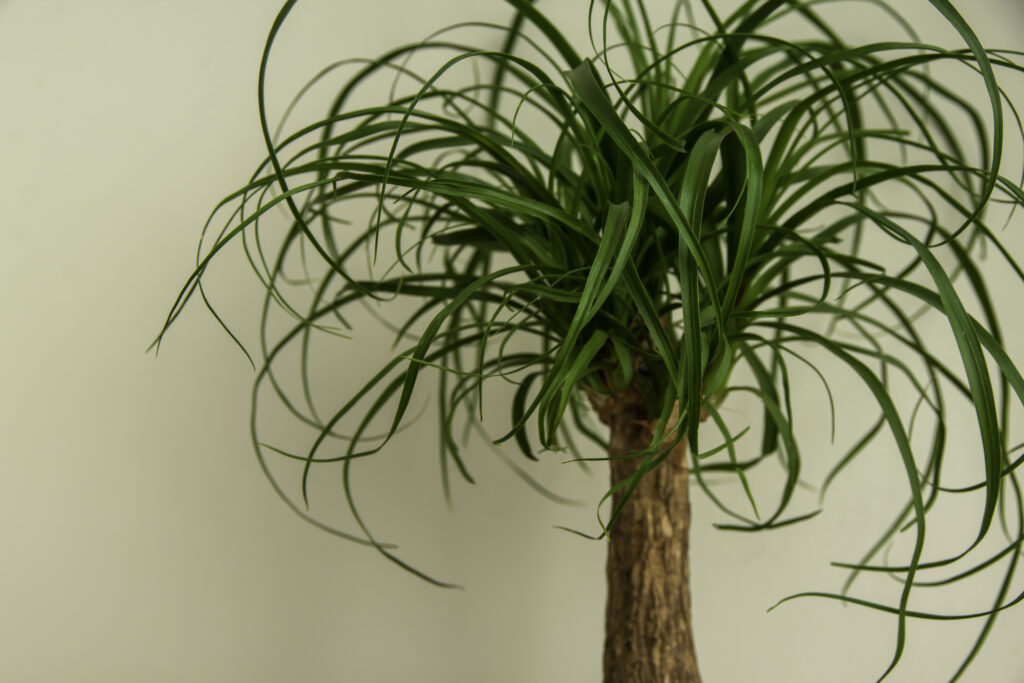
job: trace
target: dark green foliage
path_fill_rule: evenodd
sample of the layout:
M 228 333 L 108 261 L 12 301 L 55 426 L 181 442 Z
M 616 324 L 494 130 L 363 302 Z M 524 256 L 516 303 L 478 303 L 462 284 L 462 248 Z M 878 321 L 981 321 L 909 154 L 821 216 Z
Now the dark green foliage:
M 201 246 L 198 263 L 167 319 L 168 327 L 195 293 L 211 260 L 233 239 L 241 237 L 266 290 L 261 363 L 254 393 L 253 437 L 262 461 L 268 451 L 304 462 L 303 497 L 313 468 L 336 462 L 344 469 L 344 492 L 362 533 L 350 535 L 428 580 L 374 539 L 352 501 L 348 475 L 353 460 L 378 453 L 407 418 L 415 386 L 428 374 L 440 374 L 441 467 L 446 495 L 452 470 L 471 481 L 459 451 L 459 420 L 478 423 L 485 382 L 515 385 L 508 428 L 495 442 L 514 442 L 528 459 L 550 450 L 576 449 L 573 434 L 603 442 L 586 420 L 587 400 L 598 401 L 627 387 L 642 393 L 665 438 L 689 440 L 697 482 L 734 521 L 722 528 L 761 531 L 809 518 L 818 511 L 789 511 L 802 464 L 787 368 L 810 348 L 831 355 L 835 364 L 813 368 L 827 382 L 837 367 L 860 379 L 877 403 L 878 419 L 826 478 L 825 485 L 882 434 L 889 433 L 906 472 L 909 496 L 900 516 L 852 572 L 887 571 L 904 584 L 898 605 L 843 599 L 896 614 L 899 626 L 893 667 L 902 655 L 907 618 L 984 618 L 984 626 L 963 667 L 975 656 L 999 610 L 1024 599 L 1011 593 L 1021 542 L 1022 502 L 1008 435 L 1011 403 L 1024 400 L 1024 380 L 1006 351 L 978 255 L 988 248 L 1024 281 L 1024 274 L 984 218 L 990 202 L 1024 203 L 1019 183 L 1001 175 L 1005 111 L 1017 116 L 996 78 L 1019 73 L 1018 52 L 985 50 L 948 0 L 930 0 L 962 37 L 965 49 L 943 49 L 916 39 L 850 47 L 815 0 L 751 0 L 725 18 L 703 3 L 716 24 L 705 31 L 691 25 L 686 1 L 657 25 L 640 1 L 622 0 L 591 4 L 592 52 L 584 59 L 529 0 L 508 0 L 517 12 L 509 27 L 488 26 L 502 48 L 462 45 L 448 32 L 359 64 L 324 119 L 275 141 L 262 106 L 267 57 L 294 0 L 284 6 L 270 34 L 261 71 L 261 112 L 269 156 L 252 180 L 217 208 L 237 206 L 223 231 Z M 353 306 L 396 300 L 412 302 L 394 328 L 399 351 L 371 380 L 325 414 L 310 396 L 306 355 L 312 334 L 339 334 Z M 927 615 L 910 609 L 911 591 L 931 572 L 958 580 L 999 561 L 1006 565 L 992 610 L 976 615 Z M 941 495 L 984 495 L 976 542 L 955 557 L 924 562 L 927 514 Z M 944 487 L 943 472 L 946 450 L 946 420 L 968 406 L 975 413 L 986 480 L 965 490 Z M 290 412 L 319 435 L 301 455 L 261 443 L 254 403 L 267 384 Z M 774 508 L 759 516 L 747 479 L 776 452 L 787 472 Z M 716 408 L 730 393 L 753 393 L 763 405 L 763 424 L 734 431 Z M 753 516 L 727 507 L 705 486 L 704 472 L 734 472 L 750 499 Z M 929 445 L 921 449 L 911 437 L 913 419 L 890 395 L 894 375 L 917 388 L 916 419 L 933 426 Z M 382 79 L 417 84 L 374 107 L 351 108 L 348 101 L 358 86 Z M 275 377 L 275 364 L 293 346 L 302 352 L 303 397 L 294 397 Z M 937 315 L 948 320 L 960 361 L 950 365 L 919 328 Z M 871 564 L 901 529 L 910 527 L 916 540 L 906 567 Z M 292 224 L 281 244 L 269 245 L 259 236 L 260 220 L 277 205 L 289 211 Z M 364 277 L 358 260 L 392 244 L 396 260 L 382 276 Z M 978 560 L 970 552 L 992 532 L 1006 536 L 1004 551 Z M 949 85 L 948 73 L 970 74 L 985 97 L 973 99 Z M 801 18 L 805 36 L 788 40 L 772 33 L 780 19 Z M 418 75 L 410 57 L 444 55 L 439 69 Z M 281 334 L 266 323 L 275 306 L 291 315 L 292 326 Z M 453 84 L 469 63 L 488 78 Z M 306 269 L 299 283 L 285 277 L 287 263 Z M 367 204 L 375 208 L 363 229 L 353 222 Z M 312 518 L 275 483 L 278 492 L 302 517 Z M 339 442 L 336 430 L 345 419 L 356 427 Z M 652 448 L 642 472 L 656 465 L 662 453 Z M 367 432 L 383 415 L 386 435 Z M 710 432 L 722 446 L 700 451 Z M 881 239 L 893 264 L 875 257 Z M 679 425 L 667 419 L 678 402 Z M 739 445 L 754 456 L 741 462 Z

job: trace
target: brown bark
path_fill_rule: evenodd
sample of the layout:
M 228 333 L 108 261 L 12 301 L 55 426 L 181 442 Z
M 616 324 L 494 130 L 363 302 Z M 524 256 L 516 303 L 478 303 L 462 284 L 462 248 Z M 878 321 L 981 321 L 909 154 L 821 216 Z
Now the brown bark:
M 693 640 L 689 583 L 688 552 L 690 513 L 685 445 L 682 440 L 662 463 L 643 476 L 611 530 L 606 570 L 608 586 L 604 659 L 604 683 L 700 683 Z M 609 456 L 612 486 L 633 475 L 644 458 L 618 458 L 650 446 L 652 435 L 643 402 L 618 397 L 606 402 L 599 410 L 601 419 L 610 426 Z M 612 499 L 617 506 L 623 492 L 617 491 Z

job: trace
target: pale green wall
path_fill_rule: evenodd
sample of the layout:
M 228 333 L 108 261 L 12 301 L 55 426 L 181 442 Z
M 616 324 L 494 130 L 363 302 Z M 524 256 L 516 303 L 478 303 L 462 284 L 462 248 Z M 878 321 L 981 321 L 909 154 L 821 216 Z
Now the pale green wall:
M 198 305 L 172 331 L 158 361 L 143 354 L 188 269 L 199 228 L 215 202 L 242 181 L 261 157 L 255 109 L 255 69 L 277 1 L 0 0 L 0 608 L 0 680 L 16 682 L 320 682 L 555 683 L 598 680 L 603 623 L 603 546 L 551 529 L 556 524 L 595 530 L 593 507 L 563 509 L 539 498 L 485 451 L 470 459 L 479 487 L 457 486 L 454 513 L 448 513 L 436 484 L 433 420 L 403 434 L 380 464 L 360 477 L 360 499 L 381 537 L 402 543 L 403 558 L 467 590 L 443 591 L 423 584 L 366 550 L 334 540 L 298 520 L 276 499 L 256 466 L 247 437 L 249 368 L 239 353 Z M 889 662 L 894 620 L 829 602 L 801 601 L 766 615 L 774 600 L 803 589 L 836 590 L 843 576 L 826 563 L 857 556 L 829 537 L 849 528 L 852 548 L 864 548 L 889 511 L 857 505 L 864 494 L 889 501 L 884 491 L 862 492 L 854 470 L 816 522 L 760 536 L 732 535 L 710 529 L 719 516 L 696 494 L 693 573 L 698 652 L 706 682 L 872 681 Z M 302 4 L 284 33 L 271 70 L 271 111 L 279 113 L 299 79 L 333 58 L 370 55 L 467 16 L 503 21 L 509 12 L 499 1 L 357 1 Z M 977 624 L 912 624 L 905 665 L 890 681 L 932 682 L 955 666 Z M 1014 683 L 1024 680 L 1023 607 L 1003 618 L 966 681 Z M 1019 47 L 1024 18 L 1017 0 L 973 0 L 962 9 L 989 44 Z M 242 264 L 222 263 L 215 280 L 221 309 L 247 333 L 253 321 L 255 283 Z M 539 469 L 552 488 L 593 502 L 604 492 L 604 471 L 592 477 L 553 463 Z M 851 31 L 872 38 L 878 15 L 860 9 L 849 14 Z M 584 14 L 585 0 L 561 1 L 557 11 L 563 29 Z M 923 27 L 939 24 L 924 2 L 906 3 Z M 1008 318 L 1013 351 L 1024 360 L 1023 325 Z M 987 593 L 967 591 L 968 602 L 947 605 L 950 611 L 988 605 Z M 1021 217 L 1005 232 L 1022 255 Z M 808 412 L 822 403 L 813 380 L 808 379 Z M 827 445 L 811 419 L 809 441 Z M 358 368 L 338 367 L 339 383 Z M 898 468 L 891 489 L 903 496 Z

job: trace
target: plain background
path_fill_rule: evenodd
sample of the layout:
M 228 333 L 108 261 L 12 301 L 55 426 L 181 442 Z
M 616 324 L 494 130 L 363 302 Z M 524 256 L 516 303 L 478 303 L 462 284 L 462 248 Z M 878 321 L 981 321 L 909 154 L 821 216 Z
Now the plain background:
M 556 523 L 594 531 L 594 504 L 604 491 L 604 469 L 589 476 L 551 461 L 533 470 L 551 488 L 588 502 L 584 508 L 563 508 L 539 497 L 484 449 L 470 460 L 479 486 L 456 486 L 453 511 L 443 504 L 435 466 L 433 421 L 402 434 L 379 467 L 360 479 L 359 495 L 372 522 L 415 565 L 466 588 L 442 591 L 417 580 L 365 549 L 331 538 L 294 517 L 273 494 L 253 459 L 247 432 L 252 369 L 200 306 L 189 308 L 156 359 L 144 353 L 191 265 L 199 229 L 215 202 L 241 183 L 262 158 L 255 104 L 256 71 L 266 33 L 278 9 L 277 1 L 0 0 L 0 450 L 0 681 L 244 681 L 404 681 L 537 683 L 599 680 L 603 622 L 603 546 L 552 528 Z M 766 614 L 773 602 L 799 590 L 837 590 L 844 576 L 829 560 L 855 560 L 905 493 L 892 453 L 880 452 L 836 486 L 835 497 L 815 522 L 754 537 L 713 530 L 720 516 L 696 493 L 692 569 L 698 651 L 705 682 L 871 681 L 878 677 L 891 657 L 896 624 L 890 617 L 826 601 L 800 600 Z M 463 18 L 505 21 L 510 11 L 498 0 L 333 2 L 302 2 L 283 32 L 270 72 L 271 116 L 277 117 L 298 85 L 331 59 L 372 55 Z M 955 669 L 980 622 L 911 623 L 907 655 L 891 681 L 939 682 Z M 1024 682 L 1024 607 L 1005 614 L 964 681 Z M 1019 47 L 1024 13 L 1018 0 L 972 0 L 961 9 L 989 46 Z M 240 261 L 219 270 L 217 300 L 246 334 L 259 308 L 258 285 Z M 899 3 L 927 37 L 956 42 L 927 2 Z M 988 582 L 967 586 L 936 611 L 965 611 L 989 605 Z M 851 36 L 873 38 L 879 14 L 841 2 Z M 587 1 L 560 0 L 558 24 L 579 39 Z M 1024 360 L 1015 314 L 1021 283 L 996 275 L 1019 292 L 1004 298 L 1012 354 Z M 807 438 L 826 464 L 838 454 L 812 425 Z M 345 384 L 359 345 L 338 361 L 338 382 Z M 1024 255 L 1019 218 L 1003 234 Z M 974 518 L 967 515 L 958 541 L 968 539 Z M 810 411 L 822 394 L 808 387 Z

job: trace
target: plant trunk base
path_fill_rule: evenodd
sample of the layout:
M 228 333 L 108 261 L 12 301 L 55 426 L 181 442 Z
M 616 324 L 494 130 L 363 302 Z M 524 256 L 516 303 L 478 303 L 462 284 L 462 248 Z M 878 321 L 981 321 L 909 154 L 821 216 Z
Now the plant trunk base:
M 690 515 L 686 453 L 683 440 L 661 464 L 643 476 L 611 530 L 607 566 L 608 597 L 606 611 L 606 634 L 604 654 L 604 683 L 700 683 L 692 632 L 688 560 Z M 614 459 L 650 446 L 651 436 L 644 411 L 634 404 L 618 402 L 602 407 L 601 417 L 611 428 L 609 451 L 612 485 L 624 481 L 638 469 L 644 458 L 629 457 Z M 614 505 L 618 505 L 623 491 L 613 493 Z

